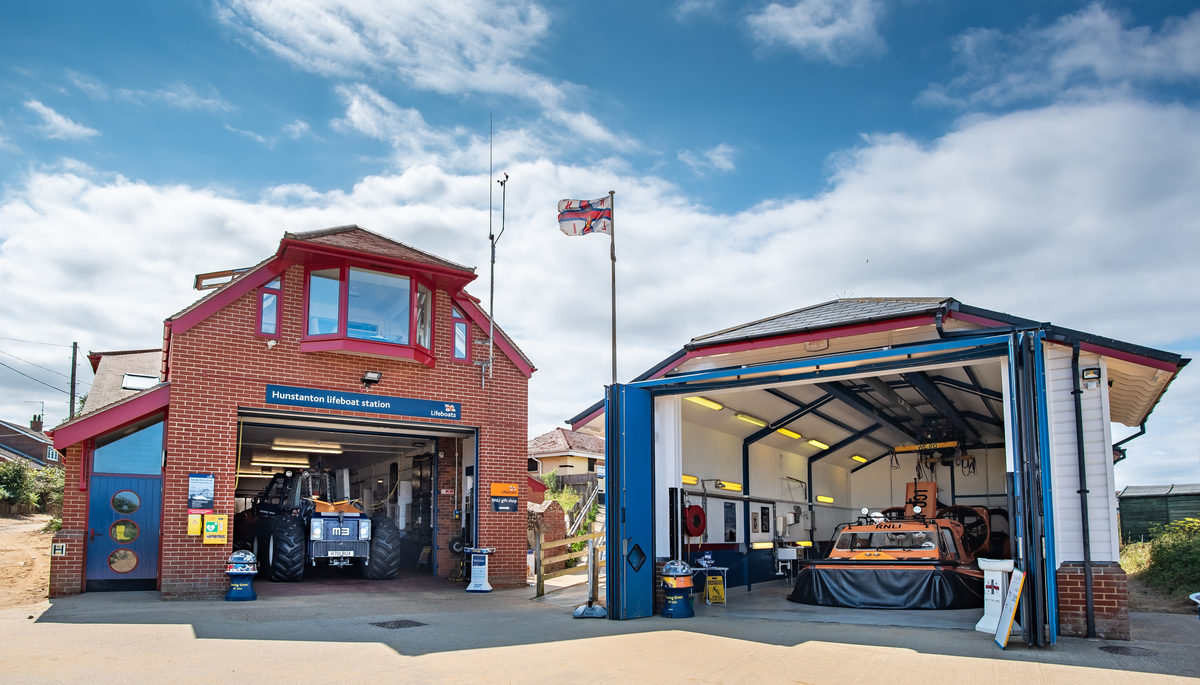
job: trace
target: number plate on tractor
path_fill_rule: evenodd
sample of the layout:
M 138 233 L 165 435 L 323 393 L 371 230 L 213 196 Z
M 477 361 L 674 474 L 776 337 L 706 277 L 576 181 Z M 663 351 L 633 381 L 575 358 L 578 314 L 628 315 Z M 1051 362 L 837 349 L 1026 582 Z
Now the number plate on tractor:
M 356 554 L 352 551 L 330 551 L 326 553 L 326 557 L 354 557 Z

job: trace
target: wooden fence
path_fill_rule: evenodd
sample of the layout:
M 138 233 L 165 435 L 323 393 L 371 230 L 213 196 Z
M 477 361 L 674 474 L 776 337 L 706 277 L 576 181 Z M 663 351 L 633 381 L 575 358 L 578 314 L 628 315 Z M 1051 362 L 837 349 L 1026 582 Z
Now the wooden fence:
M 594 576 L 592 581 L 598 585 L 599 570 L 604 566 L 605 562 L 600 560 L 600 553 L 606 549 L 602 542 L 606 532 L 602 531 L 546 542 L 541 531 L 537 536 L 534 554 L 534 567 L 536 579 L 536 597 L 545 595 L 545 580 L 575 573 L 586 569 Z M 545 565 L 570 559 L 588 559 L 589 564 L 551 572 L 544 572 Z M 566 546 L 574 542 L 599 541 L 589 545 L 587 549 L 576 552 L 569 552 L 547 557 L 547 550 Z

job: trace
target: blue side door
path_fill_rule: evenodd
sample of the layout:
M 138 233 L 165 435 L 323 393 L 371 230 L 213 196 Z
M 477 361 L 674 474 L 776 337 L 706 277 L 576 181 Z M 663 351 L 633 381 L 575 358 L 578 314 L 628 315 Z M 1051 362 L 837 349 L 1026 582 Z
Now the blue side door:
M 162 483 L 160 477 L 124 475 L 93 475 L 90 482 L 89 525 L 86 573 L 88 590 L 121 589 L 154 589 L 158 575 Z
M 654 578 L 653 477 L 653 401 L 649 390 L 618 384 L 609 388 L 606 404 L 606 475 L 607 575 L 607 606 L 609 617 L 615 619 L 647 617 L 653 615 Z

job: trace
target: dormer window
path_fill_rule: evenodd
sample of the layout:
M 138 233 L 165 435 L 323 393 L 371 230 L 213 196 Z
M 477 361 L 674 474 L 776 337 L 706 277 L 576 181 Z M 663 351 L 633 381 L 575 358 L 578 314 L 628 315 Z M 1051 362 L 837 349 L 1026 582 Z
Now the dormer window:
M 408 357 L 432 365 L 433 358 L 430 352 L 432 333 L 432 292 L 430 288 L 410 276 L 358 267 L 334 267 L 309 270 L 307 279 L 305 336 L 301 349 L 305 351 L 331 351 L 340 350 L 384 356 Z

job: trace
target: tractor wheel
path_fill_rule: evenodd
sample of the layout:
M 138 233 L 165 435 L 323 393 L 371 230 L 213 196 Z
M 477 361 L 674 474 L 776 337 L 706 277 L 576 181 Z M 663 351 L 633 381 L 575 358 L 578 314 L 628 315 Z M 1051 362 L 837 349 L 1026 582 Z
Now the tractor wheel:
M 400 542 L 403 535 L 394 522 L 385 516 L 380 516 L 372 519 L 372 538 L 370 542 L 369 558 L 362 568 L 362 573 L 365 578 L 375 580 L 395 579 L 400 569 L 401 555 L 401 547 Z
M 298 519 L 290 516 L 277 516 L 272 519 L 267 544 L 267 564 L 270 580 L 275 581 L 292 582 L 301 580 L 303 575 L 306 552 L 305 530 Z

